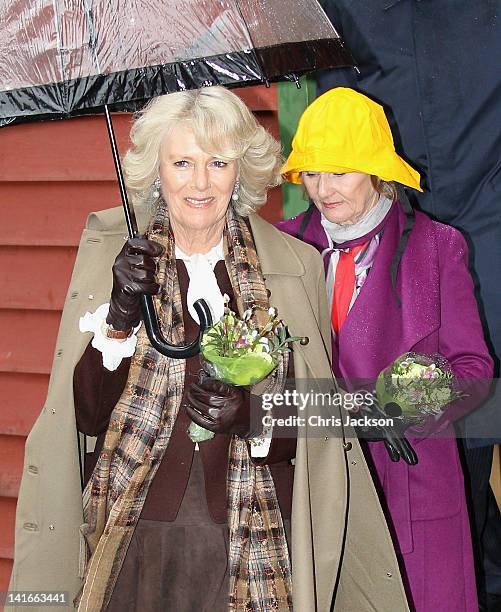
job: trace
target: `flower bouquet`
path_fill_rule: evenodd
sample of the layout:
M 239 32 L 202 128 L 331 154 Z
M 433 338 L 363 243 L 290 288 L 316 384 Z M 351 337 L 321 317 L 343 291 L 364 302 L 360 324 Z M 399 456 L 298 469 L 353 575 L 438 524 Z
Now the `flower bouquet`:
M 376 382 L 376 393 L 379 404 L 389 416 L 397 417 L 412 425 L 421 425 L 426 418 L 440 416 L 445 406 L 465 395 L 457 389 L 457 383 L 447 360 L 439 354 L 426 355 L 413 352 L 408 352 L 399 357 L 389 366 L 380 373 Z
M 290 335 L 283 321 L 278 318 L 276 309 L 272 307 L 268 309 L 266 319 L 263 325 L 256 323 L 254 315 L 256 307 L 246 310 L 240 319 L 227 305 L 230 299 L 225 295 L 225 310 L 220 320 L 205 332 L 201 342 L 201 355 L 204 371 L 210 376 L 231 385 L 240 386 L 252 385 L 266 378 L 278 364 L 279 355 L 290 351 L 289 344 L 302 338 Z M 214 434 L 192 422 L 188 431 L 191 441 L 199 442 L 212 438 Z

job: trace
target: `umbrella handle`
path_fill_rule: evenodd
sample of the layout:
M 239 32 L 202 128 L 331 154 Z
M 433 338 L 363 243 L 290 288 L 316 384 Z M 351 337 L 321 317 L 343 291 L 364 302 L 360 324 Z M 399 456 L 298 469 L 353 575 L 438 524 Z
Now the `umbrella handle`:
M 171 358 L 186 359 L 199 353 L 202 336 L 206 329 L 212 326 L 213 322 L 210 310 L 206 301 L 202 299 L 197 300 L 194 304 L 200 323 L 200 328 L 197 338 L 189 344 L 176 346 L 167 342 L 161 331 L 152 297 L 144 294 L 141 297 L 141 310 L 146 332 L 152 346 L 163 355 Z M 129 204 L 124 180 L 110 112 L 108 106 L 104 105 L 104 111 L 108 134 L 112 151 L 123 207 L 129 237 L 133 239 L 138 233 L 137 222 L 133 208 Z
M 141 297 L 141 308 L 142 316 L 147 334 L 151 344 L 161 354 L 171 358 L 186 359 L 200 353 L 200 344 L 205 330 L 212 326 L 213 322 L 210 310 L 206 301 L 202 299 L 195 301 L 193 305 L 200 321 L 200 328 L 197 338 L 187 345 L 175 345 L 171 344 L 165 340 L 160 329 L 152 297 L 144 294 Z

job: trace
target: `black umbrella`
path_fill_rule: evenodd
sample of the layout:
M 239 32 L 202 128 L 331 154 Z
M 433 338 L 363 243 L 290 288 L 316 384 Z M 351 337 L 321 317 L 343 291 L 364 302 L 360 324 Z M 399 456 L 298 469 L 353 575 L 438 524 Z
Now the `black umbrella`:
M 129 235 L 137 235 L 137 225 L 134 212 L 129 206 L 111 119 L 110 110 L 138 110 L 152 97 L 177 91 L 215 85 L 238 87 L 285 79 L 297 80 L 298 75 L 315 69 L 352 65 L 352 58 L 316 0 L 150 0 L 146 3 L 128 0 L 2 0 L 0 14 L 0 126 L 33 120 L 64 118 L 104 111 L 114 159 Z M 148 336 L 153 346 L 164 355 L 183 358 L 197 354 L 202 333 L 212 322 L 206 301 L 200 300 L 194 305 L 200 320 L 200 337 L 188 346 L 172 346 L 162 337 L 151 296 L 142 296 L 142 311 Z

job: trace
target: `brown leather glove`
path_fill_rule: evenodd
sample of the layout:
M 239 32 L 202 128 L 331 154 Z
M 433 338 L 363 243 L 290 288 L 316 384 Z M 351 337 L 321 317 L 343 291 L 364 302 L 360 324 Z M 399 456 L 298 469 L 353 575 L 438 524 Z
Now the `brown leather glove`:
M 156 295 L 159 291 L 160 287 L 155 278 L 156 266 L 155 258 L 159 257 L 164 251 L 163 246 L 156 242 L 142 237 L 127 240 L 115 261 L 112 269 L 113 275 L 113 285 L 109 313 L 106 320 L 115 330 L 126 331 L 137 325 L 140 320 L 140 294 Z
M 250 392 L 246 389 L 229 385 L 213 378 L 208 377 L 199 382 L 191 384 L 186 395 L 189 403 L 186 407 L 187 414 L 195 423 L 215 433 L 230 434 L 235 434 L 242 438 L 249 438 L 259 434 L 259 431 L 251 431 L 250 412 Z

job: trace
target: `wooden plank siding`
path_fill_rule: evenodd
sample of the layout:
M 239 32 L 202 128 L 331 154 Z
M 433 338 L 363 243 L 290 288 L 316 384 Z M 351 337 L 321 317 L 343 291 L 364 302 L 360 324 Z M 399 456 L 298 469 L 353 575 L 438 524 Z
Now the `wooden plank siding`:
M 45 399 L 58 326 L 82 228 L 89 212 L 120 204 L 120 200 L 104 120 L 100 115 L 63 121 L 52 121 L 8 127 L 0 130 L 0 335 L 0 384 L 3 391 L 0 412 L 0 592 L 7 589 L 13 560 L 15 507 L 22 470 L 25 439 L 40 411 Z M 277 91 L 274 85 L 269 88 L 261 87 L 244 89 L 237 92 L 255 112 L 260 122 L 278 138 Z M 126 114 L 115 114 L 114 123 L 120 151 L 126 151 L 132 116 Z M 261 214 L 271 222 L 282 218 L 280 190 L 275 189 Z

